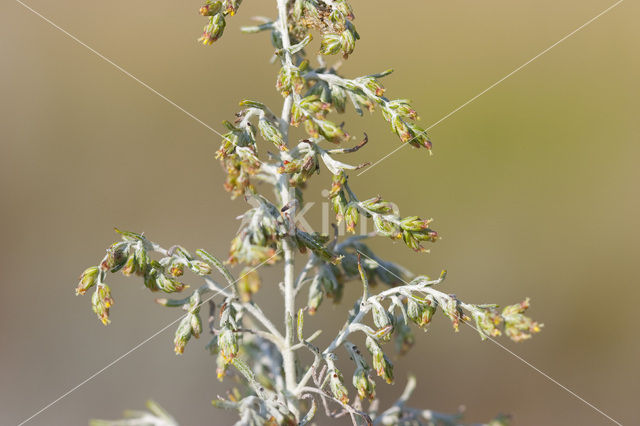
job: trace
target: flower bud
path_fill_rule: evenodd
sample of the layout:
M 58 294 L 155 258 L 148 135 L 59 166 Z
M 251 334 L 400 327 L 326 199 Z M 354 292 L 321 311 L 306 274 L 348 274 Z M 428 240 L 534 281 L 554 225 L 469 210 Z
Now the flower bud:
M 131 253 L 128 257 L 124 266 L 122 270 L 123 275 L 128 276 L 132 275 L 136 270 L 136 264 L 135 255 L 132 251 Z
M 179 292 L 186 288 L 186 285 L 178 281 L 168 277 L 163 273 L 159 273 L 155 280 L 155 285 L 161 290 L 167 293 Z
M 212 270 L 211 266 L 207 263 L 199 260 L 191 260 L 189 263 L 190 269 L 195 273 L 199 275 L 206 275 L 211 274 Z
M 159 289 L 158 285 L 156 280 L 159 273 L 158 269 L 163 267 L 157 262 L 152 262 L 151 266 L 148 267 L 145 273 L 144 278 L 144 284 L 149 290 L 154 291 L 158 291 Z
M 346 228 L 348 232 L 355 233 L 355 227 L 358 222 L 359 217 L 359 213 L 357 207 L 355 203 L 350 203 L 347 208 L 345 212 L 345 218 Z
M 386 105 L 398 114 L 404 117 L 414 120 L 418 118 L 417 112 L 410 106 L 407 100 L 399 99 L 390 101 Z
M 539 332 L 543 325 L 522 314 L 529 308 L 529 298 L 519 304 L 511 305 L 504 308 L 501 315 L 504 320 L 505 334 L 514 341 L 516 342 L 528 339 L 535 333 Z
M 385 355 L 380 346 L 373 338 L 367 336 L 366 341 L 366 346 L 368 350 L 372 356 L 372 361 L 373 367 L 376 371 L 377 375 L 382 378 L 388 383 L 393 383 L 393 365 L 386 355 Z
M 421 325 L 423 306 L 413 299 L 413 297 L 408 297 L 406 304 L 406 310 L 408 318 L 416 324 Z
M 258 124 L 258 128 L 263 139 L 272 143 L 281 151 L 286 151 L 287 149 L 284 139 L 281 133 L 275 123 L 267 119 L 264 116 L 259 119 Z
M 316 155 L 311 153 L 307 153 L 303 158 L 302 161 L 297 162 L 299 165 L 298 170 L 291 175 L 290 182 L 291 186 L 298 186 L 306 182 L 307 180 L 314 172 L 319 170 L 319 166 L 317 162 Z
M 412 232 L 414 238 L 419 241 L 435 242 L 438 240 L 439 236 L 437 232 L 433 230 L 428 228 L 425 228 L 419 231 Z
M 332 3 L 334 10 L 338 11 L 344 15 L 347 19 L 352 20 L 354 19 L 354 16 L 353 11 L 349 3 L 345 0 L 334 0 Z
M 356 36 L 357 33 L 355 33 L 348 29 L 348 30 L 343 31 L 340 37 L 341 48 L 342 48 L 344 58 L 347 58 L 349 54 L 353 53 L 355 48 Z
M 285 97 L 289 95 L 292 91 L 299 94 L 302 90 L 304 88 L 305 82 L 301 76 L 299 68 L 291 65 L 284 65 L 280 70 L 276 82 L 276 88 Z
M 216 358 L 216 363 L 217 367 L 216 369 L 217 377 L 219 381 L 222 381 L 225 376 L 226 376 L 226 372 L 228 368 L 229 363 L 226 361 L 221 352 L 218 352 L 218 354 Z
M 373 321 L 377 328 L 381 329 L 393 324 L 392 323 L 392 319 L 390 315 L 378 301 L 372 301 L 373 305 L 372 310 Z
M 206 45 L 212 44 L 219 39 L 222 35 L 224 31 L 226 24 L 224 16 L 222 13 L 218 13 L 213 16 L 211 16 L 209 24 L 204 27 L 204 31 L 202 36 L 200 37 L 199 41 Z
M 341 190 L 337 195 L 332 198 L 333 209 L 336 215 L 337 224 L 341 223 L 345 216 L 347 207 L 347 202 L 344 194 Z
M 291 114 L 290 124 L 296 127 L 300 125 L 305 118 L 304 110 L 296 103 L 294 103 L 292 107 Z
M 397 228 L 393 222 L 386 220 L 381 216 L 375 216 L 373 219 L 373 223 L 378 234 L 383 235 L 390 238 L 394 240 L 399 240 L 402 236 L 402 232 Z
M 110 322 L 109 317 L 109 309 L 113 304 L 113 300 L 111 297 L 110 288 L 105 284 L 100 283 L 97 286 L 92 296 L 92 308 L 104 325 L 106 325 Z
M 389 214 L 394 212 L 394 205 L 390 202 L 384 201 L 379 197 L 375 197 L 361 202 L 362 207 L 374 213 L 381 214 Z
M 225 0 L 225 12 L 232 16 L 234 16 L 237 11 L 240 4 L 242 0 Z
M 179 277 L 183 275 L 184 273 L 184 266 L 181 262 L 177 261 L 174 261 L 169 267 L 169 274 L 173 277 Z
M 192 333 L 191 314 L 187 314 L 181 321 L 176 331 L 174 338 L 174 350 L 176 354 L 182 354 L 187 343 L 191 337 Z
M 324 119 L 315 119 L 314 123 L 317 127 L 318 133 L 322 136 L 328 141 L 334 143 L 338 143 L 349 140 L 349 135 L 343 131 L 343 129 L 332 121 Z M 310 121 L 306 123 L 311 123 Z
M 190 324 L 192 333 L 195 338 L 199 338 L 199 337 L 202 332 L 202 321 L 199 314 L 199 309 L 187 316 L 190 318 Z
M 411 145 L 417 148 L 425 147 L 430 150 L 432 146 L 431 142 L 427 139 L 426 131 L 417 125 L 413 123 L 405 123 L 406 127 L 406 139 L 403 139 L 403 142 L 407 142 Z M 400 135 L 402 140 L 403 136 L 404 135 Z
M 150 262 L 150 259 L 142 243 L 136 245 L 134 250 L 135 258 L 135 274 L 143 277 L 148 267 Z
M 100 271 L 97 266 L 93 266 L 88 268 L 84 271 L 80 277 L 80 280 L 77 286 L 75 291 L 76 295 L 84 295 L 88 289 L 92 287 L 98 282 L 98 278 Z
M 314 276 L 313 280 L 309 288 L 309 293 L 307 305 L 309 308 L 309 314 L 314 315 L 322 302 L 324 296 L 323 285 L 320 275 Z
M 205 16 L 212 16 L 218 13 L 220 10 L 222 6 L 222 2 L 220 1 L 215 1 L 207 0 L 204 6 L 202 6 L 199 10 L 200 15 Z
M 328 372 L 329 376 L 329 385 L 332 393 L 335 398 L 346 404 L 349 402 L 348 392 L 344 384 L 344 380 L 342 375 L 339 370 L 334 368 Z
M 421 219 L 417 216 L 411 216 L 405 218 L 400 221 L 401 228 L 407 231 L 421 231 L 427 229 L 428 222 Z
M 420 320 L 421 321 L 417 324 L 421 327 L 423 327 L 430 323 L 433 316 L 436 311 L 438 304 L 436 300 L 432 296 L 428 295 L 425 299 L 425 304 L 422 308 L 422 312 Z
M 459 330 L 459 326 L 460 320 L 464 318 L 464 314 L 459 306 L 458 300 L 453 297 L 451 297 L 442 301 L 441 307 L 443 312 L 447 315 L 452 322 L 453 327 L 456 332 L 460 331 Z
M 475 321 L 476 327 L 483 341 L 487 336 L 496 337 L 501 335 L 501 330 L 497 327 L 503 324 L 503 317 L 492 309 L 487 311 L 476 311 L 472 312 L 472 316 Z
M 425 250 L 420 244 L 420 243 L 413 233 L 409 231 L 402 231 L 402 238 L 405 244 L 410 248 L 417 252 L 421 252 Z
M 115 243 L 107 250 L 107 254 L 106 258 L 101 265 L 102 270 L 109 270 L 112 272 L 116 272 L 123 267 L 127 260 L 127 256 L 126 252 L 128 251 L 129 245 L 128 243 L 121 242 Z
M 341 39 L 340 35 L 336 34 L 324 34 L 321 40 L 320 53 L 327 55 L 332 55 L 338 53 L 342 47 L 341 43 Z
M 340 173 L 336 175 L 333 175 L 332 180 L 332 185 L 331 190 L 329 193 L 329 198 L 333 198 L 341 192 L 344 185 L 346 181 L 346 177 L 343 172 Z M 344 193 L 343 196 L 344 198 Z
M 375 383 L 369 376 L 367 370 L 363 366 L 359 366 L 355 371 L 353 377 L 353 386 L 357 389 L 359 398 L 362 400 L 364 399 L 373 400 L 375 397 Z
M 278 169 L 278 173 L 283 174 L 288 173 L 286 174 L 290 174 L 298 172 L 302 169 L 302 162 L 298 160 L 288 161 L 289 160 L 284 160 L 282 165 Z
M 337 86 L 331 88 L 330 96 L 331 94 L 331 103 L 338 113 L 344 113 L 346 108 L 347 94 L 345 90 Z
M 238 354 L 239 349 L 238 345 L 237 338 L 235 331 L 230 328 L 227 323 L 221 330 L 218 339 L 218 344 L 220 348 L 220 353 L 226 363 L 230 363 Z

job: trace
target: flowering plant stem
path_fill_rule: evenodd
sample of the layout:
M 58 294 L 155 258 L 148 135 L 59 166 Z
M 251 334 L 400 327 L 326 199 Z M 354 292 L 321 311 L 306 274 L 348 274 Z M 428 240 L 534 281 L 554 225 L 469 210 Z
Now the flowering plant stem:
M 360 37 L 355 28 L 353 11 L 347 0 L 276 0 L 277 20 L 260 19 L 259 25 L 242 29 L 247 33 L 270 31 L 279 68 L 275 86 L 284 99 L 279 117 L 265 103 L 244 99 L 234 122 L 224 121 L 227 130 L 217 155 L 227 175 L 225 187 L 233 198 L 241 196 L 249 203 L 225 263 L 201 248 L 193 254 L 177 244 L 166 249 L 139 233 L 116 230 L 123 238 L 110 246 L 100 263 L 85 270 L 75 291 L 81 295 L 92 289 L 91 305 L 100 320 L 108 325 L 114 300 L 106 280 L 110 273 L 140 276 L 149 291 L 170 294 L 185 292 L 188 271 L 203 281 L 186 298 L 157 297 L 157 304 L 184 309 L 173 340 L 175 353 L 183 354 L 188 342 L 204 333 L 201 308 L 210 307 L 206 328 L 212 337 L 207 347 L 215 358 L 217 376 L 221 381 L 229 374 L 237 374 L 239 384 L 226 395 L 213 401 L 214 406 L 239 412 L 239 425 L 304 425 L 315 421 L 320 405 L 328 418 L 349 417 L 354 425 L 460 424 L 461 413 L 447 414 L 407 406 L 416 382 L 411 376 L 403 393 L 389 408 L 379 413 L 376 387 L 378 379 L 391 384 L 395 380 L 388 342 L 394 341 L 399 357 L 414 344 L 413 328 L 427 329 L 438 310 L 450 319 L 456 332 L 464 321 L 476 329 L 482 339 L 505 334 L 514 341 L 526 340 L 543 326 L 524 315 L 529 300 L 500 309 L 495 305 L 467 303 L 434 287 L 441 285 L 446 275 L 443 271 L 437 279 L 411 273 L 401 266 L 377 256 L 366 243 L 369 238 L 383 236 L 402 243 L 416 252 L 426 252 L 424 245 L 440 239 L 429 219 L 401 215 L 397 205 L 379 196 L 359 198 L 348 184 L 348 173 L 368 164 L 350 165 L 334 158 L 360 150 L 370 141 L 366 133 L 360 144 L 347 145 L 353 138 L 329 116 L 344 112 L 348 101 L 358 113 L 379 110 L 401 142 L 430 153 L 432 145 L 425 132 L 415 123 L 419 116 L 406 99 L 389 99 L 379 79 L 391 74 L 391 70 L 350 79 L 338 75 L 338 63 L 330 67 L 320 56 L 314 69 L 305 55 L 314 34 L 320 34 L 320 54 L 351 56 Z M 336 224 L 333 237 L 305 229 L 298 217 L 308 207 L 303 198 L 308 180 L 323 171 L 332 178 L 327 200 L 332 205 L 337 223 L 346 225 L 346 231 L 355 235 L 345 237 Z M 325 299 L 341 302 L 345 282 L 360 281 L 363 295 L 356 300 L 342 328 L 331 333 L 323 350 L 313 344 L 323 331 L 304 329 L 305 316 L 317 313 Z M 253 298 L 262 285 L 258 268 L 283 262 L 282 282 L 265 284 L 282 292 L 284 332 L 272 312 L 265 312 Z M 242 0 L 207 0 L 199 12 L 209 20 L 200 39 L 207 46 L 222 37 L 229 18 L 236 15 Z M 131 419 L 120 422 L 96 421 L 96 425 L 142 424 L 173 425 L 178 423 L 155 403 L 149 403 L 148 412 L 134 412 Z M 302 127 L 308 137 L 294 142 L 290 136 L 290 126 Z M 371 220 L 375 231 L 356 235 L 356 224 Z M 263 156 L 257 136 L 277 149 Z M 295 256 L 306 256 L 306 263 L 296 277 Z M 297 308 L 295 299 L 303 290 L 307 291 L 307 303 Z M 245 265 L 237 280 L 226 266 Z M 308 351 L 314 361 L 306 366 L 299 352 Z M 273 188 L 272 198 L 257 191 L 264 186 Z M 214 270 L 222 276 L 224 286 L 213 277 Z M 352 372 L 350 386 L 342 372 Z M 505 424 L 502 416 L 489 424 Z M 375 291 L 379 283 L 389 288 Z
M 283 350 L 283 364 L 288 392 L 293 393 L 296 387 L 295 354 L 292 349 L 294 342 L 293 320 L 295 311 L 294 275 L 295 261 L 294 247 L 287 237 L 283 242 L 284 260 L 284 299 L 285 311 L 284 315 L 285 329 L 285 344 Z M 282 61 L 284 66 L 292 66 L 292 60 L 289 51 L 291 45 L 289 37 L 287 14 L 287 0 L 277 0 L 278 15 L 284 53 Z M 288 147 L 288 133 L 293 95 L 289 94 L 284 100 L 281 117 L 281 131 L 286 144 Z M 285 205 L 292 201 L 289 197 L 290 191 L 288 179 L 284 174 L 280 179 L 280 189 L 281 197 Z M 290 407 L 297 411 L 297 407 Z

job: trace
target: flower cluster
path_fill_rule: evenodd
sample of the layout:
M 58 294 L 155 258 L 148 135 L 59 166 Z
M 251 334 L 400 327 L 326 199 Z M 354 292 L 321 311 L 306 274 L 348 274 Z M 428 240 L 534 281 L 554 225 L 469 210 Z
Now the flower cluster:
M 247 264 L 258 264 L 269 260 L 280 251 L 280 240 L 286 235 L 288 230 L 280 213 L 274 205 L 260 195 L 254 195 L 251 199 L 255 207 L 247 211 L 241 216 L 242 222 L 239 231 L 231 244 L 229 263 L 234 264 L 241 262 Z
M 200 8 L 199 12 L 201 15 L 209 18 L 208 24 L 204 27 L 204 31 L 199 41 L 206 45 L 212 44 L 216 41 L 223 35 L 226 24 L 225 16 L 234 16 L 242 0 L 231 0 L 217 1 L 207 0 L 205 4 Z
M 417 148 L 433 148 L 424 130 L 417 125 L 418 115 L 406 99 L 387 98 L 380 80 L 392 71 L 345 79 L 320 56 L 315 66 L 305 56 L 314 35 L 320 37 L 320 54 L 346 57 L 352 54 L 359 36 L 353 24 L 354 14 L 347 0 L 277 0 L 278 19 L 259 18 L 259 25 L 242 29 L 250 33 L 269 31 L 275 52 L 273 60 L 279 63 L 275 87 L 284 99 L 281 112 L 277 114 L 260 101 L 243 100 L 234 120 L 223 122 L 227 130 L 216 154 L 227 175 L 224 186 L 233 198 L 243 198 L 250 206 L 242 215 L 225 264 L 202 248 L 192 254 L 178 244 L 166 249 L 139 233 L 117 231 L 123 239 L 109 247 L 102 261 L 83 272 L 75 291 L 79 296 L 93 289 L 90 304 L 101 321 L 106 325 L 114 302 L 106 279 L 109 273 L 139 276 L 148 290 L 166 294 L 156 299 L 158 305 L 182 309 L 173 338 L 174 351 L 181 355 L 190 341 L 203 335 L 202 306 L 209 305 L 206 328 L 212 337 L 207 347 L 215 358 L 218 380 L 234 374 L 240 385 L 212 403 L 219 408 L 237 410 L 241 425 L 306 425 L 318 421 L 318 407 L 323 407 L 326 417 L 348 416 L 354 424 L 408 425 L 427 424 L 460 425 L 461 413 L 445 414 L 406 405 L 416 382 L 410 377 L 405 391 L 391 407 L 380 412 L 375 387 L 396 381 L 391 351 L 401 355 L 409 351 L 415 342 L 414 329 L 427 329 L 435 317 L 448 317 L 457 332 L 462 324 L 477 330 L 483 340 L 503 335 L 520 342 L 540 331 L 542 325 L 525 315 L 530 300 L 500 309 L 495 305 L 471 304 L 438 289 L 445 279 L 444 271 L 436 280 L 414 273 L 373 253 L 367 239 L 380 236 L 402 241 L 416 252 L 426 251 L 423 244 L 436 242 L 440 235 L 431 228 L 431 219 L 400 215 L 397 205 L 378 196 L 359 198 L 349 186 L 348 174 L 369 164 L 351 165 L 336 158 L 358 151 L 369 143 L 367 134 L 358 144 L 334 115 L 344 113 L 349 102 L 357 112 L 378 110 L 401 141 Z M 304 191 L 314 176 L 321 174 L 332 187 L 328 193 L 338 225 L 343 223 L 351 235 L 341 236 L 337 224 L 334 238 L 305 228 L 298 223 L 296 214 L 305 210 Z M 304 331 L 304 315 L 321 315 L 323 300 L 343 301 L 347 283 L 356 281 L 362 284 L 362 296 L 355 300 L 342 328 L 330 336 L 329 343 L 321 349 L 313 344 L 323 330 Z M 200 41 L 209 45 L 223 36 L 227 17 L 236 14 L 240 0 L 207 1 L 199 12 L 210 20 Z M 263 311 L 254 295 L 265 288 L 282 296 L 284 312 L 279 326 Z M 153 403 L 148 412 L 139 413 L 128 423 L 175 425 L 175 421 Z M 282 282 L 262 282 L 258 268 L 282 262 L 284 268 Z M 373 221 L 374 233 L 356 234 L 357 225 L 367 218 Z M 300 126 L 307 135 L 294 142 L 289 126 Z M 296 257 L 306 257 L 306 265 L 296 274 Z M 225 265 L 244 267 L 237 279 Z M 296 307 L 298 293 L 306 291 L 306 304 Z M 494 426 L 506 424 L 507 419 L 500 417 L 487 424 Z M 314 360 L 307 364 L 299 351 L 307 351 Z M 125 424 L 99 421 L 99 425 Z
M 202 331 L 202 321 L 200 315 L 200 306 L 199 293 L 195 292 L 193 296 L 189 298 L 188 308 L 188 312 L 181 320 L 175 333 L 174 342 L 174 351 L 178 354 L 182 354 L 188 341 L 189 341 L 191 337 L 199 338 Z
M 330 55 L 341 53 L 345 59 L 354 51 L 356 42 L 360 37 L 352 22 L 355 17 L 349 3 L 345 0 L 322 1 L 304 0 L 295 0 L 290 13 L 293 21 L 292 35 L 299 37 L 306 35 L 309 30 L 317 30 L 321 35 L 321 43 L 320 52 L 325 55 Z
M 354 233 L 361 214 L 373 219 L 376 232 L 380 235 L 389 237 L 393 239 L 402 239 L 407 246 L 416 251 L 425 251 L 422 242 L 435 242 L 438 238 L 438 233 L 430 227 L 431 219 L 422 219 L 417 216 L 399 217 L 397 205 L 384 200 L 378 196 L 360 202 L 348 185 L 346 176 L 342 170 L 333 176 L 332 186 L 329 194 L 338 223 L 345 221 L 347 231 Z
M 338 112 L 344 112 L 347 98 L 348 97 L 357 113 L 362 115 L 364 109 L 373 112 L 377 106 L 381 111 L 384 118 L 390 124 L 392 131 L 398 135 L 401 140 L 417 148 L 424 147 L 430 150 L 432 145 L 424 130 L 414 122 L 419 119 L 417 112 L 412 108 L 407 99 L 389 99 L 384 96 L 385 90 L 379 79 L 392 73 L 392 69 L 381 73 L 350 79 L 346 79 L 337 74 L 335 69 L 318 68 L 305 74 L 304 78 L 315 83 L 313 87 L 315 92 L 321 94 L 321 99 L 334 105 Z

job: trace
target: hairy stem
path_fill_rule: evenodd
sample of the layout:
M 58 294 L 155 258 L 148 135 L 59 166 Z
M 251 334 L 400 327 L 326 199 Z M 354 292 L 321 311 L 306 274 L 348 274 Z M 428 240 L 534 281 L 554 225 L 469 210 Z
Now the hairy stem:
M 291 240 L 287 238 L 283 241 L 284 261 L 284 271 L 285 343 L 283 353 L 283 365 L 287 390 L 292 393 L 297 385 L 295 366 L 295 353 L 292 348 L 294 344 L 294 332 L 293 328 L 295 312 L 295 291 L 294 248 Z M 287 0 L 277 0 L 278 16 L 278 23 L 282 39 L 284 53 L 283 66 L 291 66 L 292 60 L 289 49 L 290 45 L 287 17 L 288 13 Z M 293 101 L 291 93 L 285 99 L 282 110 L 281 119 L 282 133 L 288 145 L 288 132 L 292 101 Z M 290 196 L 288 176 L 283 174 L 279 184 L 281 197 L 283 205 L 287 205 L 292 201 Z
M 295 353 L 293 349 L 295 333 L 293 329 L 295 310 L 294 277 L 294 253 L 289 240 L 284 241 L 285 263 L 284 289 L 285 305 L 285 342 L 283 354 L 283 359 L 287 389 L 292 392 L 297 386 L 295 368 Z

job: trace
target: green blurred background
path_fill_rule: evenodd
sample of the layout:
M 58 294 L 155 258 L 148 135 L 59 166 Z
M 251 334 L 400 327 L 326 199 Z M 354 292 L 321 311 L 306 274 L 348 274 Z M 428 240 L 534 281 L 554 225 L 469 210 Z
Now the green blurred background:
M 445 288 L 467 301 L 509 303 L 532 297 L 531 315 L 545 323 L 544 331 L 530 342 L 504 345 L 624 424 L 640 424 L 640 368 L 637 323 L 639 231 L 638 102 L 638 5 L 627 1 L 431 130 L 435 156 L 405 148 L 351 183 L 362 197 L 380 194 L 399 203 L 404 213 L 432 217 L 443 239 L 422 256 L 383 238 L 372 243 L 378 253 L 417 272 L 436 274 L 444 267 L 450 272 Z M 103 327 L 91 312 L 88 297 L 73 297 L 78 273 L 101 258 L 105 247 L 116 238 L 112 227 L 141 231 L 165 246 L 178 243 L 191 248 L 204 247 L 224 257 L 237 225 L 233 218 L 246 209 L 243 200 L 232 202 L 222 188 L 223 172 L 213 157 L 220 138 L 12 0 L 0 4 L 0 95 L 1 281 L 0 424 L 16 424 L 176 318 L 179 312 L 158 307 L 139 282 L 114 276 L 111 282 L 116 302 L 110 327 Z M 610 1 L 409 1 L 353 0 L 361 40 L 341 72 L 352 77 L 394 67 L 396 72 L 384 81 L 390 97 L 410 97 L 427 127 L 610 5 Z M 276 107 L 282 100 L 273 88 L 277 68 L 267 63 L 272 51 L 266 35 L 242 35 L 238 29 L 256 15 L 274 15 L 272 1 L 247 0 L 238 15 L 230 20 L 223 40 L 210 49 L 195 43 L 205 20 L 197 15 L 198 1 L 32 2 L 32 7 L 214 127 L 233 116 L 240 98 L 258 99 Z M 440 317 L 407 357 L 399 361 L 395 386 L 378 385 L 385 403 L 402 390 L 408 371 L 420 377 L 412 404 L 450 412 L 465 404 L 469 421 L 486 421 L 498 412 L 513 413 L 515 425 L 611 424 L 608 420 L 491 342 L 483 342 L 466 326 L 455 336 L 445 318 Z M 141 408 L 148 396 L 157 400 L 186 425 L 229 424 L 236 416 L 213 409 L 209 402 L 230 385 L 216 382 L 214 362 L 204 349 L 205 340 L 191 343 L 182 358 L 172 354 L 172 332 L 167 330 L 34 419 L 30 425 L 82 425 L 91 417 L 116 418 L 126 408 Z M 359 119 L 347 114 L 349 131 L 356 136 L 366 129 L 371 142 L 353 161 L 374 161 L 399 145 L 379 115 Z M 325 304 L 314 323 L 331 330 L 343 321 L 345 308 Z M 266 310 L 280 312 L 274 288 L 280 269 L 264 269 Z M 323 173 L 307 197 L 318 202 L 329 178 Z M 319 223 L 318 208 L 307 217 Z

